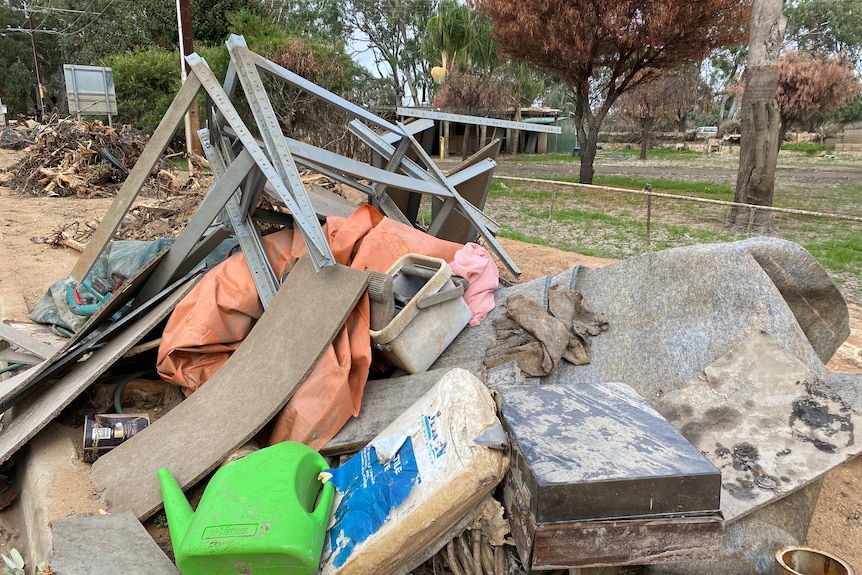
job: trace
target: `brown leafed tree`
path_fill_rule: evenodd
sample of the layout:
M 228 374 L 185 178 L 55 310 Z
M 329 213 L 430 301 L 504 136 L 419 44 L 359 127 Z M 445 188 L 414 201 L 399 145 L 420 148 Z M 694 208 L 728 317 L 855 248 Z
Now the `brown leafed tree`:
M 572 87 L 576 97 L 575 122 L 581 149 L 580 182 L 591 183 L 598 136 L 602 122 L 621 93 L 650 78 L 651 74 L 674 68 L 681 64 L 698 62 L 715 48 L 743 41 L 751 0 L 548 0 L 536 1 L 514 0 L 471 0 L 472 5 L 494 21 L 493 35 L 498 50 L 554 72 Z
M 780 113 L 781 123 L 778 142 L 783 142 L 789 127 L 796 125 L 812 131 L 814 124 L 822 121 L 827 114 L 838 109 L 851 100 L 859 96 L 861 83 L 855 74 L 852 62 L 841 54 L 822 55 L 796 51 L 783 53 L 780 60 L 777 97 Z
M 654 77 L 651 81 L 639 84 L 620 95 L 614 107 L 620 115 L 636 124 L 640 132 L 640 160 L 646 160 L 652 132 L 656 124 L 666 120 L 682 118 L 693 107 L 697 97 L 697 84 L 689 84 L 685 75 L 676 73 L 670 74 L 665 73 Z

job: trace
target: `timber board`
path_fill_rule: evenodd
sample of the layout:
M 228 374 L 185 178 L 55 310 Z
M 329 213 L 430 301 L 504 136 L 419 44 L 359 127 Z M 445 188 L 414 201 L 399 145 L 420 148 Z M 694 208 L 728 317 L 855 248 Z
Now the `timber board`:
M 206 384 L 147 428 L 97 460 L 92 467 L 93 478 L 106 489 L 104 493 L 112 512 L 133 511 L 142 521 L 160 508 L 163 502 L 156 472 L 166 466 L 184 489 L 196 483 L 261 429 L 287 402 L 314 367 L 323 352 L 341 328 L 365 289 L 368 281 L 368 273 L 338 265 L 325 267 L 315 273 L 310 257 L 304 257 L 295 265 L 268 308 L 237 350 Z

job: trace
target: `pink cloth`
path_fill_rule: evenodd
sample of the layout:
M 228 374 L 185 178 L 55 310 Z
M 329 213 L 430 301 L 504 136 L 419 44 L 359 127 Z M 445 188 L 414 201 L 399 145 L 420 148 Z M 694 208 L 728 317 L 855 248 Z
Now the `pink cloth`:
M 473 326 L 479 325 L 495 306 L 494 293 L 499 284 L 499 271 L 490 254 L 482 247 L 475 243 L 468 243 L 455 253 L 454 259 L 450 264 L 453 274 L 465 278 L 469 283 L 463 297 L 473 313 L 472 317 L 468 325 Z

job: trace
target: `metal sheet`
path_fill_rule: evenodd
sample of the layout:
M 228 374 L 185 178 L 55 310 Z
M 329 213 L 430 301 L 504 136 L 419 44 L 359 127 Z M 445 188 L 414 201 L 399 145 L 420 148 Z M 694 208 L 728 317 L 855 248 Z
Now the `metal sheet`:
M 472 116 L 442 112 L 426 109 L 398 107 L 396 111 L 397 115 L 406 117 L 423 118 L 467 124 L 491 126 L 492 127 L 513 129 L 531 132 L 540 132 L 556 134 L 562 133 L 561 127 L 557 126 L 548 126 L 532 123 L 511 121 L 494 118 Z
M 531 513 L 537 523 L 714 511 L 718 509 L 721 477 L 719 471 L 644 399 L 622 382 L 570 385 L 563 384 L 497 387 L 502 399 L 502 414 L 514 444 L 513 473 L 529 494 Z

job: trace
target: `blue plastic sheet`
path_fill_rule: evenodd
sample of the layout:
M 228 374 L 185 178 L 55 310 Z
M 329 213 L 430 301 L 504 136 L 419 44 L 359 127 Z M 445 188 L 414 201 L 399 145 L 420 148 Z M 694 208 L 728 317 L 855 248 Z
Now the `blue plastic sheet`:
M 330 481 L 343 496 L 334 514 L 334 523 L 329 532 L 329 548 L 333 556 L 332 563 L 338 568 L 346 562 L 355 546 L 370 537 L 388 520 L 391 510 L 399 506 L 408 496 L 415 485 L 421 482 L 411 438 L 408 437 L 393 458 L 380 464 L 374 447 L 365 447 L 341 467 L 325 471 L 332 474 Z

